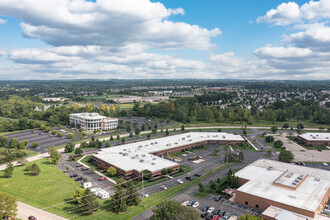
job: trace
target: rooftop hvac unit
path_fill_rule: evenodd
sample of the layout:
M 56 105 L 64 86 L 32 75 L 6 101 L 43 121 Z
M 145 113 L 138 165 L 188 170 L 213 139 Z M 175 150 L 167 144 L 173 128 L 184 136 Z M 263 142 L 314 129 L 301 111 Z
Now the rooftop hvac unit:
M 139 144 L 138 148 L 142 148 L 144 146 L 140 145 Z
M 292 182 L 292 185 L 297 185 L 297 183 L 296 182 Z
M 152 163 L 150 164 L 155 165 L 155 163 Z
M 176 141 L 175 144 L 178 144 Z
M 150 144 L 153 145 L 153 143 Z
M 122 154 L 122 152 L 119 152 L 119 154 Z
M 156 144 L 159 142 L 154 142 Z
M 143 154 L 142 157 L 145 157 L 145 154 Z
M 146 144 L 145 146 L 147 147 L 149 145 Z
M 329 137 L 326 137 L 326 139 L 329 139 Z
M 319 183 L 320 179 L 321 178 L 316 178 L 315 176 L 314 181 L 318 181 Z
M 156 160 L 156 158 L 153 158 L 153 160 Z
M 123 151 L 126 151 L 126 149 L 123 149 Z
M 225 139 L 227 138 L 223 135 L 222 138 Z
M 135 159 L 134 155 L 133 157 L 132 155 L 131 159 Z
M 182 138 L 182 140 L 185 140 L 185 138 Z
M 299 179 L 295 179 L 294 182 L 299 183 L 301 181 Z
M 289 195 L 289 197 L 293 199 L 297 199 L 298 198 L 294 195 Z
M 191 137 L 191 135 L 189 135 L 186 137 Z
M 268 170 L 272 170 L 274 168 L 272 166 L 268 166 L 267 169 Z
M 142 158 L 139 162 L 142 163 L 140 162 L 144 162 L 144 160 Z

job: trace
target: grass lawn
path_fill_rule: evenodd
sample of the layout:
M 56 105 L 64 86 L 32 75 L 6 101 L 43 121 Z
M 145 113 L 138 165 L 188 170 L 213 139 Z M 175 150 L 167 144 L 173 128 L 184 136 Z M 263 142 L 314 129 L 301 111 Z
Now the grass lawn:
M 240 145 L 236 146 L 232 146 L 233 150 L 245 150 L 257 152 L 259 151 L 254 148 L 248 143 L 247 142 L 247 146 L 238 146 Z
M 164 177 L 156 180 L 150 181 L 144 181 L 144 187 L 148 187 L 156 184 L 159 183 L 163 182 L 169 179 L 170 178 Z M 140 189 L 142 188 L 142 181 L 134 181 L 136 186 Z
M 192 167 L 185 165 L 180 165 L 180 168 L 184 169 L 183 170 L 183 172 L 176 173 L 171 176 L 173 177 L 177 177 L 185 174 L 191 171 Z
M 310 145 L 300 142 L 298 138 L 295 136 L 286 136 L 286 139 L 287 137 L 290 141 L 294 142 L 307 150 L 319 150 L 319 149 L 324 150 L 328 150 L 330 149 L 325 146 L 316 146 Z
M 3 171 L 0 171 L 0 191 L 7 192 L 11 195 L 16 197 L 20 201 L 39 208 L 44 208 L 56 204 L 61 203 L 72 198 L 75 189 L 79 187 L 79 184 L 67 176 L 57 168 L 51 164 L 47 159 L 42 159 L 35 162 L 41 170 L 40 176 L 31 176 L 29 172 L 24 171 L 26 165 L 21 167 L 14 167 L 13 178 L 3 178 Z M 58 206 L 47 209 L 45 210 L 54 213 L 60 213 L 74 205 L 70 204 L 63 204 Z M 67 213 L 64 217 L 70 217 Z M 32 164 L 32 162 L 26 164 Z

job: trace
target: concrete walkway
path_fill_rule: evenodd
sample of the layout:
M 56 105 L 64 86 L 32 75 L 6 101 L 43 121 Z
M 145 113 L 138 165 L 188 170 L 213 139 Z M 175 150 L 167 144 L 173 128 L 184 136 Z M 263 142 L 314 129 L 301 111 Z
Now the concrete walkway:
M 34 216 L 36 219 L 41 220 L 65 220 L 65 218 L 59 216 L 45 211 L 40 209 L 26 204 L 18 201 L 18 209 L 17 216 L 18 218 L 23 220 L 28 219 L 29 216 Z

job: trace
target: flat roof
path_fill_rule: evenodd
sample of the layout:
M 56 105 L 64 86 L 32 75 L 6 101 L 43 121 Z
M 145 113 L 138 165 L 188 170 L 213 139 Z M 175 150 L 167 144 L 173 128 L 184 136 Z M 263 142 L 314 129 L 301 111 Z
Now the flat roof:
M 102 118 L 106 118 L 106 116 L 103 116 L 98 113 L 89 113 L 86 112 L 82 113 L 74 113 L 69 115 L 72 116 L 77 116 L 88 119 Z
M 309 141 L 330 141 L 330 133 L 303 133 L 305 134 L 298 135 L 298 136 L 303 138 Z
M 230 134 L 226 133 L 206 132 L 190 132 L 181 134 L 144 141 L 122 145 L 103 149 L 93 156 L 104 161 L 125 171 L 136 170 L 140 172 L 145 169 L 153 172 L 161 170 L 165 168 L 172 167 L 179 164 L 168 160 L 154 155 L 151 153 L 173 149 L 174 148 L 209 140 L 216 140 L 241 141 L 245 140 L 239 135 Z
M 235 175 L 242 178 L 250 180 L 242 186 L 237 189 L 239 191 L 256 196 L 305 210 L 315 212 L 317 208 L 329 189 L 330 185 L 330 171 L 319 169 L 295 165 L 267 159 L 260 159 L 239 171 Z M 282 185 L 289 185 L 293 182 L 292 178 L 296 179 L 300 176 L 306 179 L 294 190 L 284 186 L 274 185 L 274 182 L 279 181 L 283 183 Z M 287 177 L 285 176 L 292 173 L 292 176 Z M 286 178 L 290 179 L 287 182 Z

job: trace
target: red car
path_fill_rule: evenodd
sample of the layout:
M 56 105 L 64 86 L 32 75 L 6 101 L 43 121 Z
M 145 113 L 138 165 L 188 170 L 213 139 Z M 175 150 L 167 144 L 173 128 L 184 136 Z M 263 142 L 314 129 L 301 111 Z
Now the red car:
M 35 131 L 31 131 L 31 133 L 35 133 Z
M 100 181 L 106 180 L 106 177 L 103 177 L 99 178 L 99 182 Z
M 36 220 L 38 219 L 33 216 L 29 216 L 28 219 L 29 220 Z
M 214 215 L 212 219 L 213 220 L 219 220 L 219 216 L 218 215 Z

